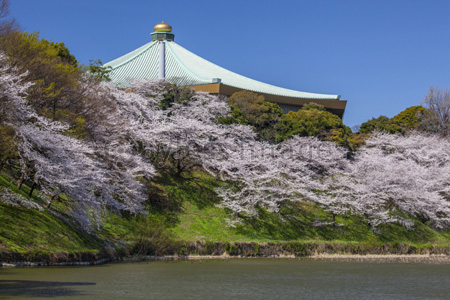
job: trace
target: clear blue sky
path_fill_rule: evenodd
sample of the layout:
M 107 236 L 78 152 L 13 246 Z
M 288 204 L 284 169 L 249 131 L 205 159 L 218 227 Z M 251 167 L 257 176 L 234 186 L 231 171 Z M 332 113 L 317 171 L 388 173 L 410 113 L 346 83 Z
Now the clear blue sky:
M 154 25 L 163 20 L 172 25 L 176 43 L 214 63 L 245 76 L 283 87 L 309 92 L 340 94 L 348 103 L 343 123 L 353 126 L 380 115 L 391 117 L 408 107 L 420 104 L 430 85 L 438 86 L 442 88 L 450 87 L 450 0 L 356 0 L 234 1 L 210 1 L 88 0 L 11 0 L 11 12 L 25 31 L 39 31 L 41 37 L 66 44 L 79 61 L 87 65 L 91 58 L 107 62 L 131 51 L 148 42 Z

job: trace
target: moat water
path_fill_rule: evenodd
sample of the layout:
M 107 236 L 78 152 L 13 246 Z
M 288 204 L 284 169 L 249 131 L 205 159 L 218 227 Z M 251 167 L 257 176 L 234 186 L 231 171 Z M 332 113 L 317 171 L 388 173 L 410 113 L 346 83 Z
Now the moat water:
M 358 262 L 299 259 L 234 259 L 227 260 L 127 263 L 120 263 L 86 267 L 47 267 L 0 269 L 0 299 L 122 299 L 322 299 L 450 299 L 450 264 L 385 262 Z

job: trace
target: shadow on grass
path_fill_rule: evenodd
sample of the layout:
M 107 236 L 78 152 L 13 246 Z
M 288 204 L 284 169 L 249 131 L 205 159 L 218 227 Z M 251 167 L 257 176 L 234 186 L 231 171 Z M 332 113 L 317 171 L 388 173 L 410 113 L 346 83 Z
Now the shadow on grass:
M 169 174 L 162 174 L 154 179 L 152 184 L 149 187 L 151 194 L 149 202 L 152 208 L 165 213 L 169 212 L 174 213 L 179 213 L 182 209 L 183 202 L 187 201 L 197 206 L 197 208 L 202 209 L 213 206 L 220 203 L 220 198 L 216 195 L 215 190 L 221 183 L 208 174 L 199 172 L 185 173 L 183 177 L 176 177 Z
M 436 243 L 440 241 L 444 238 L 444 233 L 435 230 L 418 221 L 415 221 L 414 229 L 410 230 L 397 223 L 382 224 L 377 227 L 377 233 L 375 233 L 368 222 L 361 216 L 354 215 L 348 216 L 338 216 L 334 219 L 330 213 L 312 204 L 297 202 L 284 203 L 279 213 L 272 213 L 259 207 L 257 217 L 247 217 L 243 216 L 244 222 L 236 228 L 238 233 L 244 235 L 257 239 L 262 238 L 280 240 L 303 240 L 344 241 L 367 242 L 381 244 L 394 242 L 419 244 L 424 243 Z M 316 221 L 322 222 L 326 225 L 315 226 Z
M 280 240 L 310 240 L 308 239 L 333 240 L 363 241 L 372 233 L 370 227 L 360 217 L 351 217 L 336 219 L 336 224 L 332 224 L 333 218 L 331 214 L 312 204 L 297 202 L 286 202 L 283 206 L 279 213 L 273 213 L 259 207 L 257 217 L 243 217 L 244 223 L 237 227 L 237 231 L 241 234 L 257 238 L 262 238 Z M 328 225 L 314 226 L 316 221 L 327 222 L 331 222 Z
M 220 203 L 221 199 L 217 195 L 215 191 L 220 185 L 220 181 L 217 180 L 209 176 L 207 177 L 205 176 L 200 178 L 198 177 L 192 177 L 186 180 L 186 191 L 191 195 L 190 199 L 186 199 L 197 206 L 197 208 L 202 209 L 214 206 Z
M 83 294 L 75 288 L 81 286 L 91 286 L 96 285 L 96 283 L 90 282 L 65 282 L 43 281 L 15 280 L 0 280 L 0 299 L 7 299 L 3 297 L 6 297 L 14 296 L 44 298 L 50 298 L 68 296 L 78 296 Z
M 404 228 L 400 224 L 392 223 L 384 224 L 379 227 L 380 232 L 379 239 L 382 242 L 395 242 L 399 241 L 403 242 L 422 243 L 434 243 L 438 241 L 439 237 L 439 231 L 433 230 L 433 229 L 418 221 L 414 221 L 414 226 L 412 230 L 408 230 Z M 441 240 L 443 237 L 441 235 Z

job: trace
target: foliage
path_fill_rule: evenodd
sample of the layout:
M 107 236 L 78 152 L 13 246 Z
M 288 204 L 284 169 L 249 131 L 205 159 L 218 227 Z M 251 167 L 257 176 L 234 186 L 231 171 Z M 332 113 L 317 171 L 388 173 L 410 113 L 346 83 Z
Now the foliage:
M 297 112 L 290 111 L 287 115 L 293 122 L 293 127 L 290 133 L 291 135 L 308 136 L 316 136 L 320 138 L 326 137 L 326 132 L 332 129 L 344 128 L 341 119 L 337 116 L 327 111 L 323 110 L 323 108 L 316 104 L 314 105 L 309 104 L 306 108 L 303 108 Z
M 258 134 L 259 139 L 272 142 L 280 142 L 286 138 L 286 130 L 288 130 L 289 124 L 285 124 L 289 122 L 289 121 L 284 115 L 281 109 L 277 104 L 268 102 L 265 101 L 264 96 L 248 91 L 243 90 L 235 93 L 228 99 L 228 102 L 231 107 L 231 116 L 221 119 L 221 122 L 225 124 L 230 124 L 234 123 L 252 126 Z
M 401 112 L 397 115 L 392 118 L 389 118 L 385 116 L 381 116 L 377 118 L 374 118 L 360 125 L 359 133 L 366 134 L 378 131 L 394 134 L 400 133 L 403 134 L 407 133 L 408 131 L 420 129 L 423 127 L 422 122 L 422 116 L 425 110 L 425 108 L 421 106 L 413 106 L 408 108 Z
M 323 107 L 322 105 L 312 102 L 310 103 L 305 104 L 302 106 L 302 110 L 310 110 L 314 109 L 316 110 L 325 111 L 324 105 Z
M 131 254 L 144 255 L 155 255 L 160 256 L 167 252 L 167 249 L 171 246 L 172 242 L 170 238 L 170 234 L 167 229 L 163 221 L 156 218 L 151 219 L 143 216 L 139 216 L 140 220 L 137 222 L 137 226 L 133 230 L 137 237 L 137 238 L 131 250 Z
M 413 106 L 408 108 L 401 112 L 397 115 L 392 118 L 393 123 L 398 125 L 399 127 L 403 129 L 403 132 L 414 129 L 419 129 L 423 120 L 422 120 L 421 116 L 426 109 L 424 107 L 420 106 Z
M 14 142 L 15 132 L 13 128 L 13 127 L 6 125 L 0 125 L 0 171 L 2 170 L 3 166 L 7 161 L 17 157 L 17 151 L 16 146 Z
M 176 104 L 184 105 L 185 104 L 194 96 L 194 93 L 192 89 L 180 86 L 178 86 L 174 84 L 166 84 L 164 92 L 163 98 L 160 103 L 160 107 L 164 110 L 167 109 L 173 105 Z
M 267 108 L 262 105 L 265 100 L 264 97 L 253 92 L 243 90 L 235 93 L 228 99 L 230 106 L 237 106 L 247 120 L 245 121 L 257 124 L 260 123 L 260 117 L 262 113 L 267 112 Z
M 381 131 L 394 134 L 399 132 L 402 129 L 392 120 L 385 116 L 380 116 L 377 118 L 372 118 L 371 120 L 364 122 L 366 123 L 361 124 L 360 128 L 359 133 L 370 133 L 376 131 Z
M 18 73 L 25 74 L 25 80 L 34 84 L 28 91 L 28 98 L 34 107 L 40 113 L 52 118 L 52 119 L 65 120 L 64 116 L 67 109 L 76 109 L 79 105 L 80 97 L 79 83 L 82 73 L 78 67 L 76 61 L 67 49 L 62 43 L 57 44 L 43 39 L 39 39 L 38 33 L 23 33 L 16 31 L 12 31 L 0 37 L 0 49 L 6 56 L 8 64 L 12 67 L 16 69 Z
M 294 135 L 305 136 L 315 136 L 324 141 L 331 141 L 351 151 L 354 151 L 362 145 L 363 141 L 360 136 L 354 134 L 348 126 L 344 125 L 339 117 L 329 112 L 325 111 L 324 107 L 315 103 L 307 103 L 297 112 L 290 111 L 287 115 L 290 121 L 290 130 L 288 134 L 288 138 Z
M 230 124 L 234 123 L 252 126 L 258 134 L 259 139 L 263 141 L 274 142 L 281 142 L 296 135 L 303 136 L 316 136 L 324 140 L 332 140 L 344 146 L 348 145 L 348 134 L 352 131 L 342 123 L 341 119 L 332 113 L 325 111 L 324 107 L 315 103 L 310 103 L 306 104 L 297 112 L 290 112 L 286 115 L 282 111 L 278 104 L 266 102 L 263 96 L 257 94 L 249 91 L 241 91 L 233 94 L 228 100 L 231 110 L 231 116 L 221 119 L 221 123 Z
M 69 50 L 65 45 L 65 44 L 61 42 L 59 43 L 52 42 L 48 42 L 50 47 L 51 46 L 55 48 L 57 52 L 56 56 L 58 56 L 62 61 L 72 65 L 76 67 L 78 66 L 78 62 L 73 54 L 71 54 Z M 46 40 L 42 40 L 42 42 L 47 42 Z
M 353 153 L 359 149 L 365 143 L 366 135 L 352 132 L 351 129 L 344 125 L 342 128 L 332 129 L 328 132 L 325 139 L 345 148 L 349 150 L 348 156 L 351 157 Z
M 90 60 L 89 70 L 90 71 L 88 72 L 101 81 L 111 81 L 111 79 L 109 75 L 112 70 L 111 66 L 104 67 L 102 61 L 98 59 L 96 60 Z

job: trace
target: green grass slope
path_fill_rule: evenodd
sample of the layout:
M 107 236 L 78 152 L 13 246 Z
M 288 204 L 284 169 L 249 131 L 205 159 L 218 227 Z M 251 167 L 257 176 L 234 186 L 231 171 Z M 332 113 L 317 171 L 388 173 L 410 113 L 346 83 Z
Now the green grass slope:
M 40 211 L 36 209 L 28 209 L 23 207 L 17 206 L 6 205 L 0 202 L 0 252 L 31 253 L 31 252 L 44 254 L 47 253 L 70 252 L 97 252 L 101 245 L 101 241 L 78 231 L 67 223 L 48 211 Z M 0 178 L 0 186 L 11 188 L 14 192 L 19 193 L 28 199 L 29 188 L 24 185 L 20 191 L 14 185 L 10 183 L 11 178 L 3 174 Z
M 354 216 L 337 216 L 336 221 L 339 225 L 314 226 L 316 221 L 329 222 L 333 220 L 330 214 L 314 204 L 302 202 L 285 203 L 279 213 L 272 213 L 260 208 L 257 217 L 243 217 L 241 222 L 233 226 L 229 226 L 230 212 L 218 206 L 220 202 L 214 191 L 221 183 L 205 172 L 197 171 L 179 177 L 164 174 L 156 178 L 149 187 L 152 193 L 148 203 L 148 214 L 139 216 L 124 214 L 120 216 L 111 214 L 104 217 L 104 226 L 93 235 L 78 230 L 67 221 L 63 221 L 67 208 L 63 202 L 51 206 L 55 213 L 7 205 L 0 203 L 0 253 L 23 253 L 98 252 L 108 248 L 114 248 L 122 253 L 148 253 L 146 243 L 161 250 L 161 255 L 170 243 L 202 241 L 207 242 L 258 242 L 262 243 L 273 242 L 342 243 L 361 243 L 373 245 L 392 244 L 422 245 L 450 246 L 450 236 L 448 231 L 438 231 L 416 220 L 414 230 L 408 230 L 397 224 L 389 224 L 380 226 L 376 235 L 362 217 Z M 0 186 L 8 187 L 28 198 L 29 189 L 25 184 L 20 191 L 12 184 L 12 178 L 3 173 L 0 177 Z M 38 198 L 31 198 L 38 203 Z
M 162 190 L 164 195 L 177 206 L 177 212 L 172 214 L 170 226 L 174 239 L 188 241 L 202 240 L 217 241 L 246 241 L 259 242 L 282 241 L 365 242 L 369 241 L 406 243 L 411 244 L 423 244 L 450 245 L 450 236 L 448 231 L 437 231 L 416 220 L 414 230 L 408 230 L 397 224 L 388 224 L 380 226 L 376 235 L 367 222 L 358 216 L 336 216 L 336 223 L 340 225 L 314 226 L 316 221 L 329 222 L 333 221 L 332 215 L 316 205 L 304 202 L 295 202 L 285 203 L 279 213 L 272 213 L 260 208 L 257 217 L 243 217 L 241 222 L 234 227 L 229 226 L 226 219 L 230 219 L 230 212 L 218 207 L 219 201 L 213 190 L 220 184 L 211 176 L 202 172 L 194 172 L 182 178 L 176 178 L 168 176 L 159 179 L 159 186 Z

